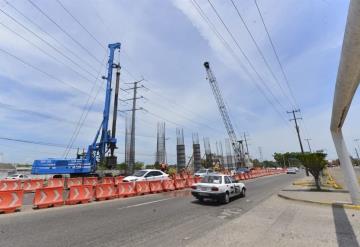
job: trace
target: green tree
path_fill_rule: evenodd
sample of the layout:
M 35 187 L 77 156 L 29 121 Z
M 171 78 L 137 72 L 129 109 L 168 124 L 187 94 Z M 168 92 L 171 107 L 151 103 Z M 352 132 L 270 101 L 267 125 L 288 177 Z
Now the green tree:
M 124 171 L 126 171 L 127 167 L 126 163 L 125 162 L 121 162 L 123 163 L 117 164 L 116 169 Z
M 253 161 L 252 159 L 253 166 L 256 167 L 262 167 L 263 166 L 259 161 L 258 159 L 254 159 Z
M 134 170 L 140 170 L 144 168 L 144 163 L 142 162 L 136 161 L 138 162 L 135 162 L 134 166 Z
M 301 154 L 303 153 L 297 153 L 296 157 L 302 164 L 302 165 L 306 167 L 314 178 L 316 187 L 319 190 L 321 190 L 320 176 L 320 172 L 326 167 L 327 163 L 326 159 L 326 154 L 322 152 L 319 152 L 315 153 L 307 153 Z

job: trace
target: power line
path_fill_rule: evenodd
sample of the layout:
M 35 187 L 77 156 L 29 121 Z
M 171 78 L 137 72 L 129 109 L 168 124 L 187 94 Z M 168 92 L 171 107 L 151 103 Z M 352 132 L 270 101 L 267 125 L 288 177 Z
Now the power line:
M 233 0 L 230 0 L 236 11 L 240 19 L 247 31 L 252 40 L 255 45 L 257 50 L 261 57 L 264 62 L 265 65 L 269 71 L 271 75 L 277 84 L 284 95 L 286 98 L 287 96 L 291 105 L 292 103 L 292 98 L 287 95 L 280 83 L 280 82 L 276 76 L 269 63 L 266 58 L 255 39 L 253 35 L 245 21 L 236 5 Z
M 65 63 L 56 57 L 46 51 L 36 44 L 30 40 L 26 38 L 17 32 L 6 25 L 4 23 L 0 22 L 0 25 L 10 32 L 19 37 L 30 44 L 35 47 L 40 51 L 47 56 L 51 58 L 56 62 L 64 66 L 72 71 L 79 76 L 86 80 L 91 82 L 88 78 L 84 76 L 70 66 Z
M 15 18 L 11 15 L 4 11 L 5 10 L 0 9 L 1 12 L 14 22 L 33 35 L 46 44 L 54 50 L 59 54 L 64 57 L 78 67 L 83 71 L 95 78 L 95 77 L 93 74 L 78 63 L 68 56 L 61 51 L 46 40 L 33 31 L 29 28 L 20 22 Z
M 241 47 L 234 35 L 226 24 L 217 10 L 210 0 L 208 0 L 208 2 L 216 15 L 225 28 L 232 39 L 236 46 L 240 51 L 246 60 L 249 65 L 256 74 L 262 83 L 263 85 L 273 97 L 278 104 L 282 107 L 284 107 L 283 108 L 285 112 L 286 108 L 273 93 L 269 87 L 267 85 L 262 77 L 256 69 L 252 63 L 249 58 Z
M 275 55 L 277 61 L 280 67 L 281 71 L 286 83 L 291 96 L 296 106 L 299 107 L 289 82 L 282 64 L 280 60 L 274 44 L 269 31 L 266 24 L 265 23 L 263 16 L 259 7 L 257 3 L 257 0 L 254 0 L 255 4 L 257 9 L 262 23 L 266 32 L 267 36 L 269 40 L 273 51 Z
M 77 54 L 76 51 L 72 50 L 69 48 L 50 33 L 46 31 L 46 30 L 36 23 L 30 18 L 24 14 L 25 13 L 21 11 L 12 4 L 6 0 L 4 0 L 6 4 L 10 6 L 17 13 L 34 26 L 39 30 L 45 34 L 53 40 L 59 46 L 64 49 L 72 55 L 78 59 L 84 64 L 94 70 L 96 70 L 96 68 L 92 66 L 92 64 L 88 62 L 88 61 Z
M 54 80 L 59 82 L 60 83 L 68 86 L 86 95 L 90 95 L 88 93 L 80 89 L 69 83 L 62 80 L 47 72 L 31 64 L 11 53 L 1 48 L 0 47 L 0 51 L 9 56 L 29 67 L 30 67 L 35 70 L 36 70 L 41 73 Z
M 85 47 L 70 34 L 64 29 L 55 21 L 48 15 L 36 4 L 31 0 L 26 0 L 34 7 L 43 15 L 56 26 L 57 26 L 59 30 L 60 30 L 75 43 L 91 57 L 101 65 L 102 65 L 102 61 L 101 61 L 97 58 Z
M 38 141 L 34 141 L 22 139 L 11 138 L 5 137 L 0 137 L 0 140 L 3 140 L 15 142 L 19 142 L 23 143 L 39 145 L 55 147 L 62 148 L 66 146 L 62 144 L 51 143 Z
M 254 83 L 256 87 L 264 97 L 269 103 L 278 115 L 288 124 L 288 123 L 284 117 L 273 103 L 266 94 L 265 92 L 260 86 L 247 69 L 243 66 L 241 61 L 238 56 L 234 51 L 228 44 L 227 42 L 222 42 L 225 48 L 227 48 L 238 63 L 242 66 L 249 77 Z M 215 33 L 219 33 L 216 29 L 214 25 L 211 21 L 206 15 L 200 6 L 200 5 L 197 4 L 196 0 L 192 0 L 193 4 L 195 8 L 198 12 L 199 14 L 208 25 L 212 26 L 212 30 L 220 40 L 220 41 L 225 39 L 224 38 L 220 38 L 218 37 L 220 36 Z M 270 92 L 272 91 L 268 90 L 273 97 L 276 97 Z M 240 46 L 239 45 L 238 47 L 241 52 L 242 50 Z M 241 53 L 247 58 L 246 54 L 244 54 L 244 52 Z M 256 72 L 257 72 L 253 66 L 252 69 Z M 264 82 L 262 79 L 262 83 L 264 84 Z M 221 17 L 218 16 L 219 20 Z M 246 60 L 249 62 L 249 59 Z M 226 26 L 224 22 L 223 25 L 225 25 Z M 266 85 L 265 83 L 265 87 L 267 87 Z M 196 8 L 195 6 L 196 3 Z
M 60 0 L 56 0 L 61 7 L 69 14 L 72 18 L 73 19 L 80 25 L 83 30 L 85 30 L 92 39 L 95 40 L 96 43 L 106 51 L 106 47 L 89 31 L 73 14 L 66 8 Z

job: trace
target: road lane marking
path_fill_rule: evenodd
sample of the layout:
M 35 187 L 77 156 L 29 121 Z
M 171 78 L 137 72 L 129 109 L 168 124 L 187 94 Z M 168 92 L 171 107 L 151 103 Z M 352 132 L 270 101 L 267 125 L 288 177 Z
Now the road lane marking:
M 143 205 L 147 205 L 159 202 L 164 201 L 175 199 L 176 198 L 166 198 L 164 199 L 163 199 L 152 201 L 141 203 L 133 205 L 130 205 L 125 207 L 117 208 L 120 210 L 129 208 L 143 206 Z

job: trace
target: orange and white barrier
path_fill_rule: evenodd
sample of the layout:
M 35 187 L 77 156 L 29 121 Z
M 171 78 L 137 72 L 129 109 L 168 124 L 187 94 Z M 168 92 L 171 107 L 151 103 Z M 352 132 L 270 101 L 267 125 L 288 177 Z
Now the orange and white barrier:
M 24 191 L 20 189 L 18 190 L 4 191 L 0 191 L 0 212 L 5 213 L 10 213 L 14 212 L 20 208 L 21 208 L 23 200 L 23 197 Z
M 171 191 L 175 190 L 174 180 L 164 180 L 163 179 L 162 184 L 163 191 Z
M 175 179 L 174 181 L 175 189 L 184 189 L 186 186 L 186 179 Z
M 21 181 L 19 180 L 0 180 L 0 191 L 16 190 L 20 190 L 21 188 Z
M 66 201 L 66 204 L 69 205 L 73 205 L 79 203 L 88 203 L 92 200 L 93 192 L 93 186 L 91 185 L 75 185 L 71 186 L 69 191 L 68 198 Z
M 66 181 L 67 188 L 71 188 L 69 187 L 74 186 L 82 185 L 83 179 L 82 177 L 79 177 L 75 178 L 67 178 Z
M 155 181 L 149 181 L 150 192 L 153 193 L 158 193 L 163 192 L 162 183 L 162 181 L 161 180 L 157 180 Z
M 102 184 L 114 184 L 114 178 L 112 177 L 103 177 L 102 180 Z
M 23 188 L 25 192 L 34 192 L 36 189 L 41 188 L 43 187 L 44 181 L 43 179 L 31 179 L 29 180 L 25 180 L 23 183 Z
M 189 178 L 186 179 L 186 187 L 190 188 L 195 182 L 194 178 L 189 177 Z
M 47 183 L 47 187 L 64 187 L 64 183 L 65 179 L 63 178 L 52 178 L 48 179 Z
M 114 184 L 117 185 L 120 183 L 124 182 L 123 181 L 124 176 L 118 176 L 114 177 Z
M 116 197 L 116 190 L 114 185 L 109 183 L 107 184 L 97 184 L 95 187 L 95 199 L 99 201 L 104 200 L 112 199 Z
M 36 189 L 34 198 L 33 203 L 34 206 L 41 209 L 41 208 L 45 208 L 53 206 L 55 207 L 57 206 L 61 206 L 64 204 L 63 193 L 64 189 L 61 185 L 61 187 L 47 187 Z
M 132 182 L 120 182 L 122 183 L 118 183 L 117 188 L 117 194 L 119 198 L 134 196 L 136 195 L 135 184 Z
M 150 193 L 150 191 L 149 182 L 147 181 L 137 181 L 136 183 L 135 181 L 135 186 L 137 194 L 138 195 L 142 195 Z
M 84 177 L 83 180 L 83 184 L 86 185 L 90 185 L 94 186 L 98 184 L 98 178 L 96 177 Z

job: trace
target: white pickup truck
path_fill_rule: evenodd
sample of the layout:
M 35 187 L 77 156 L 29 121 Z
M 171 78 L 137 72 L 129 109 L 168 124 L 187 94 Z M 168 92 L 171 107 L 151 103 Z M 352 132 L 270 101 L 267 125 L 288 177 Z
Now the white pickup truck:
M 231 197 L 242 196 L 240 197 L 245 197 L 246 189 L 245 184 L 238 182 L 230 176 L 221 174 L 209 174 L 204 176 L 200 183 L 193 184 L 191 194 L 201 202 L 205 199 L 210 199 L 219 201 L 223 203 L 229 203 Z

